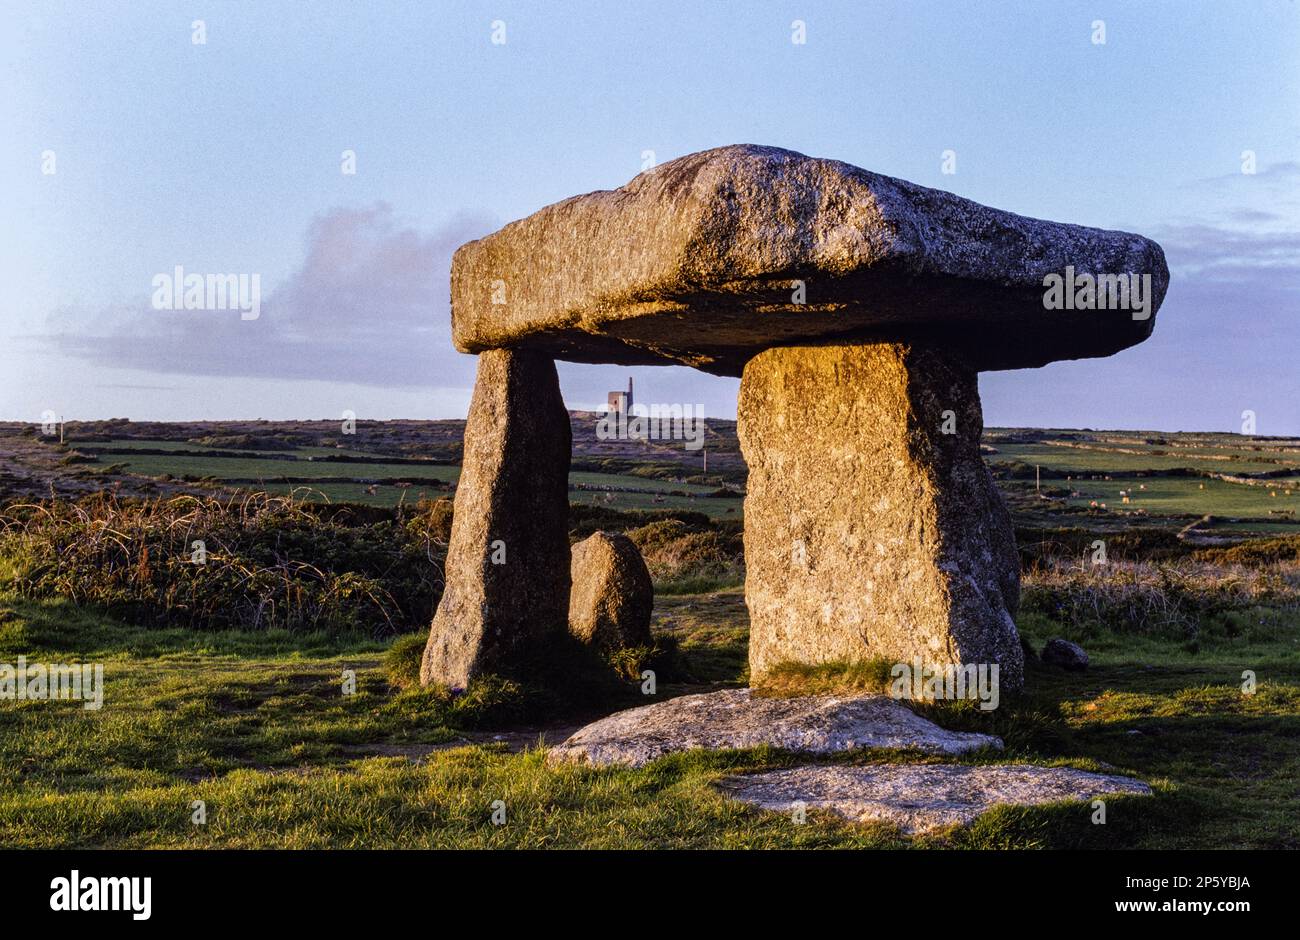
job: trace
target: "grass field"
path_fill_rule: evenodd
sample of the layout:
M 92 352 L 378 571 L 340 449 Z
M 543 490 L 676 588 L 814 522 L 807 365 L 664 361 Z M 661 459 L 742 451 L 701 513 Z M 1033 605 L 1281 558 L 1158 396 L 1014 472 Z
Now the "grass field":
M 1209 514 L 1238 517 L 1267 517 L 1271 511 L 1288 510 L 1300 517 L 1300 479 L 1281 480 L 1267 485 L 1247 485 L 1212 479 L 1188 477 L 1149 477 L 1140 479 L 1085 480 L 1069 483 L 1081 496 L 1067 500 L 1071 505 L 1086 506 L 1093 500 L 1105 502 L 1109 511 L 1131 511 L 1143 509 L 1152 514 Z M 1122 503 L 1121 491 L 1130 494 L 1130 504 Z
M 1300 632 L 1294 622 L 1205 644 L 1193 655 L 1174 642 L 1096 634 L 1088 640 L 1094 666 L 1083 675 L 1030 665 L 1027 696 L 992 713 L 938 710 L 933 717 L 950 726 L 992 731 L 1006 738 L 1007 751 L 971 756 L 970 761 L 1066 763 L 1090 769 L 1117 768 L 1153 783 L 1155 797 L 1109 800 L 1107 825 L 1091 825 L 1088 805 L 993 810 L 970 828 L 909 841 L 888 825 L 852 826 L 814 813 L 807 824 L 726 801 L 710 784 L 728 773 L 790 765 L 794 758 L 771 750 L 678 755 L 639 770 L 548 767 L 539 751 L 512 747 L 543 729 L 515 729 L 498 742 L 491 731 L 467 731 L 455 713 L 420 691 L 396 692 L 385 679 L 380 643 L 317 636 L 141 630 L 59 601 L 39 603 L 0 596 L 0 661 L 91 661 L 105 664 L 105 705 L 96 713 L 71 702 L 5 702 L 0 711 L 0 845 L 7 847 L 857 847 L 1300 847 Z M 665 599 L 656 609 L 656 629 L 679 638 L 698 685 L 742 681 L 747 624 L 740 595 L 735 591 Z M 1032 617 L 1021 628 L 1037 643 L 1060 627 Z M 1261 686 L 1252 697 L 1238 689 L 1242 668 L 1257 669 Z M 916 755 L 856 753 L 846 760 L 927 760 Z M 357 694 L 342 695 L 343 670 L 356 670 Z M 505 802 L 507 825 L 489 822 L 494 800 Z M 196 799 L 204 802 L 207 823 L 193 823 Z
M 1157 447 L 1136 447 L 1132 445 L 1091 445 L 1095 447 L 1112 447 L 1106 450 L 1043 443 L 1027 444 L 998 444 L 994 445 L 998 453 L 985 455 L 988 462 L 993 464 L 1017 461 L 1054 470 L 1077 470 L 1095 473 L 1119 471 L 1166 470 L 1185 468 L 1224 473 L 1245 473 L 1275 470 L 1291 467 L 1300 468 L 1300 455 L 1264 452 L 1240 448 L 1210 449 L 1174 449 Z M 1140 453 L 1121 452 L 1121 449 L 1144 451 Z M 1232 456 L 1239 459 L 1223 459 Z
M 368 491 L 367 485 L 357 483 L 278 484 L 268 483 L 255 486 L 257 490 L 280 495 L 291 493 L 310 501 L 346 502 L 385 507 L 393 506 L 400 501 L 410 503 L 421 498 L 436 499 L 451 496 L 445 489 L 423 488 L 417 483 L 405 489 L 390 485 L 380 485 L 373 494 Z M 670 495 L 657 496 L 647 493 L 588 491 L 570 491 L 570 503 L 625 510 L 673 509 L 700 512 L 719 519 L 738 518 L 743 515 L 743 499 L 694 498 Z M 621 478 L 629 482 L 637 478 Z
M 103 457 L 104 461 L 124 464 L 130 472 L 147 476 L 169 474 L 174 477 L 191 476 L 200 478 L 270 480 L 283 477 L 306 478 L 322 478 L 341 477 L 375 480 L 395 478 L 422 478 L 445 482 L 454 481 L 459 475 L 459 467 L 439 465 L 426 466 L 388 463 L 345 463 L 299 460 L 292 461 L 271 459 L 217 457 L 201 454 L 193 456 L 147 455 L 136 456 L 113 455 Z
M 642 493 L 571 491 L 570 502 L 622 510 L 642 510 L 667 509 L 700 512 L 716 519 L 741 518 L 743 514 L 743 500 L 739 498 L 722 498 L 686 497 L 667 494 L 658 496 Z
M 101 462 L 123 464 L 128 472 L 150 477 L 186 477 L 257 482 L 256 489 L 282 495 L 293 491 L 306 499 L 384 506 L 426 498 L 448 497 L 446 487 L 423 487 L 416 481 L 408 487 L 384 483 L 393 480 L 426 480 L 443 484 L 457 482 L 460 472 L 459 466 L 381 463 L 349 463 L 212 456 L 210 449 L 191 444 L 182 446 L 170 441 L 128 441 L 137 448 L 191 450 L 193 455 L 103 455 Z M 717 518 L 742 515 L 742 499 L 704 498 L 718 487 L 657 479 L 637 475 L 577 471 L 570 473 L 571 501 L 621 510 L 675 509 L 702 512 Z M 357 482 L 277 483 L 286 477 L 301 481 L 334 480 L 343 477 Z M 326 448 L 305 448 L 291 453 L 303 455 L 312 452 L 337 455 L 338 451 Z M 371 480 L 379 484 L 372 493 Z
M 450 494 L 445 488 L 423 487 L 416 483 L 408 487 L 399 487 L 391 485 L 381 485 L 372 493 L 367 484 L 347 483 L 281 484 L 273 483 L 260 484 L 245 488 L 277 495 L 293 495 L 297 498 L 312 502 L 349 503 L 380 507 L 390 507 L 400 503 L 412 503 L 422 499 L 434 499 L 449 498 Z
M 446 485 L 459 479 L 459 467 L 381 463 L 344 463 L 212 456 L 209 448 L 183 442 L 136 440 L 114 442 L 112 446 L 191 450 L 194 456 L 105 454 L 100 461 L 126 464 L 127 472 L 144 475 L 258 481 L 259 488 L 279 495 L 295 490 L 307 498 L 379 506 L 449 495 L 442 486 L 420 487 L 419 479 Z M 1068 485 L 1082 494 L 1066 501 L 1074 507 L 1087 507 L 1091 501 L 1105 502 L 1110 513 L 1143 511 L 1152 515 L 1212 515 L 1262 520 L 1248 526 L 1253 531 L 1285 530 L 1285 518 L 1276 510 L 1300 510 L 1300 475 L 1265 486 L 1249 486 L 1205 478 L 1148 476 L 1140 479 L 1049 481 L 1051 485 Z M 1089 445 L 1145 451 L 1137 454 L 1045 444 L 998 444 L 998 453 L 987 456 L 990 464 L 1017 462 L 1038 465 L 1051 470 L 1073 470 L 1093 474 L 1189 468 L 1228 473 L 1256 472 L 1300 464 L 1300 457 L 1283 451 L 1269 452 L 1286 464 L 1261 461 L 1263 453 L 1244 446 L 1204 446 L 1176 449 L 1125 442 Z M 661 480 L 630 474 L 611 474 L 576 471 L 570 475 L 573 502 L 619 509 L 664 509 L 701 511 L 715 518 L 742 517 L 743 500 L 705 498 L 717 487 Z M 332 448 L 315 447 L 289 452 L 301 457 L 341 453 Z M 357 482 L 279 483 L 284 478 L 307 481 L 347 477 Z M 416 480 L 410 487 L 385 484 L 384 480 Z M 1240 460 L 1211 460 L 1213 454 L 1240 456 Z M 1120 490 L 1130 491 L 1131 504 L 1123 505 Z
M 168 473 L 177 476 L 185 474 L 222 479 L 274 479 L 280 477 L 331 477 L 346 476 L 361 479 L 420 477 L 445 482 L 455 482 L 461 470 L 458 466 L 386 463 L 379 459 L 374 462 L 340 462 L 219 457 L 196 449 L 194 456 L 156 455 L 112 455 L 112 462 L 125 464 L 132 472 L 153 476 Z M 570 483 L 591 486 L 632 487 L 658 492 L 710 493 L 717 488 L 705 485 L 660 480 L 636 475 L 576 471 L 570 474 Z
M 159 450 L 191 452 L 199 455 L 223 451 L 250 452 L 238 447 L 221 448 L 187 441 L 135 439 L 117 439 L 109 442 L 73 443 L 75 448 L 84 452 L 94 452 L 101 449 L 120 450 Z M 300 457 L 326 457 L 330 456 L 375 457 L 375 454 L 353 449 L 318 446 L 301 446 L 290 449 L 259 449 L 256 453 L 277 454 Z M 117 455 L 106 455 L 111 458 Z
M 1022 464 L 1020 479 L 1003 480 L 1003 489 L 1024 491 L 1024 468 L 1037 465 L 1050 472 L 1075 472 L 1073 481 L 1050 476 L 1043 483 L 1056 493 L 1065 487 L 1081 494 L 1063 502 L 1072 509 L 1088 508 L 1091 502 L 1106 503 L 1106 511 L 1117 523 L 1154 516 L 1198 517 L 1206 515 L 1245 520 L 1232 526 L 1235 532 L 1286 532 L 1288 520 L 1300 514 L 1300 474 L 1255 486 L 1191 476 L 1162 476 L 1163 471 L 1182 469 L 1238 474 L 1300 467 L 1300 459 L 1293 442 L 1252 443 L 1235 435 L 1170 435 L 1171 440 L 1132 438 L 1098 432 L 1081 441 L 1062 434 L 1056 443 L 1006 443 L 996 439 L 996 453 L 986 455 L 990 465 Z M 133 439 L 112 441 L 111 448 L 183 450 L 187 454 L 103 454 L 100 465 L 122 464 L 126 472 L 154 479 L 209 479 L 278 494 L 296 492 L 310 500 L 355 503 L 380 507 L 449 495 L 447 486 L 459 478 L 458 466 L 385 463 L 376 455 L 327 447 L 307 447 L 281 452 L 299 459 L 217 456 L 210 447 L 184 441 Z M 571 502 L 619 510 L 682 510 L 702 512 L 715 519 L 742 518 L 744 500 L 710 496 L 718 487 L 626 473 L 571 472 Z M 339 463 L 304 459 L 341 453 L 377 457 L 374 462 Z M 1118 476 L 1108 481 L 1093 476 L 1151 471 L 1141 478 Z M 1059 513 L 1049 502 L 1033 507 L 1035 515 Z M 1063 517 L 1057 524 L 1076 525 L 1074 517 Z M 1123 504 L 1121 490 L 1130 493 L 1130 504 Z M 1031 524 L 1052 524 L 1052 519 L 1034 519 Z
M 1201 527 L 1207 531 L 1218 533 L 1228 533 L 1234 536 L 1249 537 L 1262 537 L 1300 534 L 1300 530 L 1295 523 L 1283 522 L 1261 522 L 1253 521 L 1243 524 L 1223 519 L 1217 519 L 1209 525 Z

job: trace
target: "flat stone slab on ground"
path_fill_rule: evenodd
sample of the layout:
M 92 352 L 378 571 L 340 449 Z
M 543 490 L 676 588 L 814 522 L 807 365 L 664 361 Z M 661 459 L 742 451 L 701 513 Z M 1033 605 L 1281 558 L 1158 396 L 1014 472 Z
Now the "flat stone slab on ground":
M 803 802 L 807 810 L 827 810 L 856 822 L 887 821 L 909 834 L 955 825 L 967 825 L 995 805 L 1039 805 L 1066 800 L 1085 801 L 1107 794 L 1150 795 L 1150 786 L 1132 778 L 1089 772 L 1071 768 L 1028 765 L 881 764 L 861 766 L 806 766 L 723 779 L 717 786 L 731 797 L 761 808 L 781 812 L 792 811 L 796 802 Z
M 685 696 L 620 712 L 586 726 L 549 752 L 549 760 L 608 765 L 641 766 L 667 754 L 698 749 L 739 749 L 765 745 L 809 754 L 827 754 L 859 748 L 913 748 L 936 754 L 957 754 L 989 746 L 1002 748 L 1002 740 L 990 735 L 948 731 L 914 713 L 902 703 L 883 695 L 822 695 L 787 698 L 766 698 L 752 695 L 750 689 L 735 689 Z

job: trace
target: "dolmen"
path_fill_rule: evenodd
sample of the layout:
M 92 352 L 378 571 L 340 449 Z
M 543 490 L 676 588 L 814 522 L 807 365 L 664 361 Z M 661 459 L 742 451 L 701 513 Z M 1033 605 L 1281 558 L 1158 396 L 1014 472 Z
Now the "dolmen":
M 1023 683 L 1023 656 L 1014 621 L 1019 598 L 1019 567 L 1011 520 L 980 454 L 982 415 L 977 383 L 980 371 L 1039 367 L 1054 360 L 1109 356 L 1148 338 L 1169 282 L 1161 246 L 1136 234 L 1031 219 L 847 164 L 770 147 L 738 145 L 692 154 L 640 174 L 623 187 L 566 199 L 458 249 L 451 270 L 452 334 L 457 349 L 480 356 L 446 565 L 445 589 L 422 662 L 422 682 L 462 687 L 478 674 L 510 671 L 519 658 L 566 635 L 570 580 L 566 517 L 570 431 L 553 360 L 630 365 L 688 365 L 719 376 L 739 376 L 738 431 L 749 474 L 744 510 L 745 597 L 751 619 L 751 683 L 780 665 L 872 661 L 995 666 L 1003 692 Z

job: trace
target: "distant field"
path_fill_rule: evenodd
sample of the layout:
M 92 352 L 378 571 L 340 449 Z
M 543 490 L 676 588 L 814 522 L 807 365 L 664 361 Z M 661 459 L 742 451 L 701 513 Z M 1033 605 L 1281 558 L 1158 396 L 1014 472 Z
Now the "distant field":
M 714 492 L 718 487 L 704 485 L 676 482 L 647 478 L 631 474 L 610 474 L 590 472 L 573 472 L 569 474 L 570 484 L 581 484 L 601 486 L 630 487 L 641 489 L 647 489 L 662 493 L 675 492 L 683 492 L 699 495 Z
M 1237 524 L 1224 520 L 1216 520 L 1213 524 L 1201 529 L 1212 531 L 1217 535 L 1221 534 L 1230 536 L 1261 537 L 1300 535 L 1300 526 L 1293 523 L 1277 522 L 1261 522 L 1253 521 L 1242 524 Z
M 146 454 L 138 456 L 118 455 L 103 455 L 100 462 L 125 464 L 129 472 L 149 476 L 169 474 L 175 477 L 186 475 L 224 479 L 272 480 L 285 477 L 308 478 L 346 477 L 373 480 L 392 478 L 420 478 L 445 482 L 455 481 L 460 468 L 441 465 L 428 466 L 385 463 L 342 463 L 300 460 L 296 461 L 250 458 L 226 458 L 197 454 L 193 456 L 167 456 Z
M 225 451 L 248 452 L 253 449 L 232 446 L 219 448 L 185 441 L 124 439 L 107 442 L 91 442 L 79 443 L 73 442 L 72 446 L 79 450 L 90 452 L 99 448 L 189 451 L 200 454 L 216 451 Z M 340 456 L 365 457 L 378 455 L 363 451 L 344 448 L 308 446 L 289 449 L 258 449 L 257 453 L 295 455 L 303 457 Z M 104 455 L 106 459 L 116 455 Z
M 411 503 L 423 499 L 449 498 L 450 494 L 444 489 L 426 488 L 416 484 L 409 487 L 399 487 L 391 485 L 379 485 L 374 493 L 369 493 L 367 484 L 353 483 L 285 484 L 281 483 L 266 483 L 244 488 L 275 494 L 285 495 L 291 492 L 297 497 L 309 502 L 352 503 L 371 506 L 390 507 L 402 502 Z
M 459 466 L 355 462 L 350 463 L 212 456 L 210 447 L 169 441 L 112 442 L 114 448 L 186 450 L 194 456 L 142 454 L 138 456 L 105 453 L 100 459 L 103 464 L 122 463 L 130 473 L 153 477 L 169 474 L 173 477 L 209 477 L 219 480 L 256 480 L 258 489 L 280 494 L 292 491 L 311 501 L 350 502 L 377 506 L 448 497 L 446 488 L 419 485 L 401 486 L 383 481 L 416 479 L 445 484 L 459 480 Z M 570 474 L 570 485 L 585 487 L 570 491 L 571 502 L 620 509 L 666 509 L 693 510 L 720 518 L 740 516 L 743 500 L 704 498 L 717 487 L 626 475 L 582 471 Z M 341 454 L 334 448 L 305 448 L 288 452 L 300 456 Z M 314 480 L 348 477 L 358 482 L 283 483 L 275 481 L 287 478 Z M 631 489 L 649 492 L 622 492 Z
M 222 457 L 213 455 L 211 448 L 165 441 L 136 441 L 132 442 L 115 442 L 110 446 L 134 449 L 166 449 L 191 451 L 194 456 L 145 454 L 138 455 L 106 454 L 100 457 L 102 464 L 123 463 L 133 473 L 154 476 L 169 473 L 173 475 L 211 476 L 220 479 L 273 479 L 287 476 L 322 478 L 346 476 L 361 479 L 417 477 L 446 482 L 458 480 L 459 466 L 391 463 L 378 459 L 373 462 L 345 462 Z M 715 486 L 668 481 L 628 474 L 612 474 L 582 471 L 570 474 L 570 483 L 591 486 L 631 487 L 659 492 L 678 492 L 706 494 L 717 490 Z M 270 452 L 311 456 L 337 455 L 347 453 L 330 448 L 303 448 L 296 451 Z M 373 457 L 377 455 L 354 452 L 350 456 Z
M 743 513 L 743 500 L 739 498 L 699 498 L 641 493 L 609 492 L 570 490 L 570 503 L 626 510 L 648 510 L 661 509 L 688 510 L 704 513 L 714 518 L 740 518 Z M 364 485 L 355 483 L 333 483 L 302 485 L 268 483 L 256 486 L 257 490 L 284 495 L 291 491 L 309 501 L 349 502 L 377 506 L 394 506 L 400 501 L 409 503 L 423 498 L 436 499 L 450 497 L 448 491 L 421 488 L 418 484 L 405 488 L 389 485 L 379 485 L 374 493 L 369 493 Z
M 1282 469 L 1288 466 L 1300 468 L 1300 459 L 1293 454 L 1256 452 L 1241 449 L 1172 451 L 1166 448 L 1149 448 L 1166 452 L 1160 455 L 1149 452 L 1134 454 L 1046 444 L 995 444 L 998 454 L 986 454 L 987 461 L 994 464 L 1018 461 L 1056 470 L 1083 470 L 1093 472 L 1119 471 L 1162 470 L 1186 468 L 1225 473 L 1248 473 Z M 1237 455 L 1240 459 L 1213 459 L 1213 455 Z M 1275 457 L 1280 463 L 1261 458 Z
M 624 510 L 638 509 L 643 510 L 663 509 L 686 510 L 704 513 L 713 518 L 740 518 L 743 514 L 743 500 L 739 498 L 694 498 L 666 495 L 656 497 L 650 494 L 632 493 L 605 493 L 570 491 L 570 503 L 603 506 L 609 508 Z
M 1111 511 L 1144 509 L 1151 514 L 1206 514 L 1267 518 L 1272 510 L 1291 509 L 1300 517 L 1300 478 L 1290 478 L 1275 485 L 1247 485 L 1193 477 L 1148 477 L 1139 479 L 1130 478 L 1107 481 L 1083 480 L 1070 483 L 1082 496 L 1069 500 L 1072 505 L 1087 506 L 1091 500 L 1105 502 Z M 1123 505 L 1121 491 L 1130 494 L 1130 504 Z
M 301 458 L 346 454 L 359 457 L 377 457 L 373 454 L 330 447 L 312 447 L 270 452 L 267 457 L 232 458 L 213 455 L 211 447 L 181 441 L 161 440 L 118 440 L 102 446 L 125 449 L 162 449 L 188 452 L 184 455 L 104 454 L 100 464 L 124 463 L 129 473 L 152 477 L 208 477 L 220 480 L 257 481 L 256 488 L 280 494 L 293 490 L 308 499 L 382 506 L 450 495 L 444 486 L 459 479 L 459 466 L 305 460 Z M 1093 501 L 1104 502 L 1110 515 L 1144 510 L 1150 516 L 1210 515 L 1261 520 L 1244 526 L 1259 533 L 1296 531 L 1277 510 L 1291 509 L 1300 516 L 1300 475 L 1267 485 L 1251 486 L 1195 477 L 1118 477 L 1110 481 L 1086 479 L 1043 481 L 1055 488 L 1066 484 L 1081 494 L 1067 501 L 1072 507 L 1086 507 Z M 1228 435 L 1181 440 L 1184 446 L 1095 437 L 1086 448 L 1046 443 L 994 444 L 999 453 L 986 455 L 990 464 L 1018 462 L 1057 471 L 1078 471 L 1087 475 L 1186 468 L 1223 473 L 1249 473 L 1295 467 L 1300 474 L 1300 456 L 1282 447 L 1257 450 Z M 617 509 L 667 509 L 700 511 L 716 518 L 739 518 L 743 513 L 743 500 L 710 498 L 715 486 L 673 482 L 634 475 L 580 472 L 570 474 L 571 502 Z M 298 460 L 272 459 L 271 453 L 294 455 Z M 345 477 L 356 482 L 310 482 Z M 410 486 L 395 485 L 392 480 L 415 480 Z M 1120 491 L 1130 492 L 1130 503 L 1124 505 Z M 302 483 L 278 482 L 287 478 L 308 481 Z M 1214 459 L 1228 454 L 1241 459 Z

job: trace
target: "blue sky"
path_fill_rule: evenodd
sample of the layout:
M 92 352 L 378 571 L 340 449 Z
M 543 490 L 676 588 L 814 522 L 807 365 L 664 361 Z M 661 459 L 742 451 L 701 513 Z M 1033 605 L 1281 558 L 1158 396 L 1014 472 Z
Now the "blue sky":
M 1300 434 L 1300 4 L 1291 0 L 1224 2 L 827 3 L 281 3 L 7 3 L 1 12 L 0 205 L 0 419 L 38 420 L 44 410 L 81 418 L 335 417 L 348 408 L 362 418 L 463 416 L 474 364 L 449 346 L 446 267 L 455 246 L 568 195 L 621 185 L 641 170 L 644 150 L 660 161 L 734 142 L 768 144 L 846 161 L 1027 215 L 1140 232 L 1164 245 L 1174 279 L 1151 341 L 1113 357 L 980 376 L 987 424 L 1237 430 L 1243 409 L 1256 411 L 1260 434 Z M 151 278 L 180 264 L 190 271 L 260 273 L 263 316 L 153 310 Z M 633 370 L 642 401 L 701 402 L 710 416 L 733 417 L 737 382 L 673 368 Z M 569 406 L 592 407 L 626 381 L 626 368 L 561 365 Z M 356 175 L 340 173 L 342 151 L 356 151 Z M 806 22 L 806 44 L 791 43 L 791 21 Z M 956 174 L 941 173 L 943 151 L 956 151 Z M 506 43 L 491 43 L 493 20 L 506 22 Z M 192 21 L 203 20 L 207 43 L 192 43 Z M 1241 172 L 1246 150 L 1255 152 L 1257 173 Z M 1104 20 L 1106 44 L 1094 44 L 1094 20 Z

